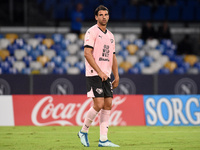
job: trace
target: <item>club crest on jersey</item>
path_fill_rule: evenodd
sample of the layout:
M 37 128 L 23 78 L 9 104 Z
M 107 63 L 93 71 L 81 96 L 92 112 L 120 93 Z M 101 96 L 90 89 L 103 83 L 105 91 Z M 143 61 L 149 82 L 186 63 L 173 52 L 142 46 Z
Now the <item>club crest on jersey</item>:
M 89 41 L 89 35 L 86 36 L 86 41 Z
M 112 39 L 110 39 L 111 43 L 113 43 L 115 41 Z
M 101 88 L 97 88 L 96 91 L 98 94 L 102 94 L 103 93 L 103 89 Z

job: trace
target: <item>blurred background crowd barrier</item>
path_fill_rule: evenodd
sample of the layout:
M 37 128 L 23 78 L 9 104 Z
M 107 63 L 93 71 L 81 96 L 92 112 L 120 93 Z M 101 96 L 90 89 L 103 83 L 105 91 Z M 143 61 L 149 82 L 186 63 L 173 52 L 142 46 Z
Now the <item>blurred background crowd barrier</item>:
M 61 95 L 86 94 L 86 85 L 84 75 L 22 75 L 19 74 L 15 75 L 0 75 L 0 95 L 27 94 L 46 94 Z M 140 95 L 169 95 L 173 94 L 184 95 L 189 95 L 196 94 L 200 93 L 200 86 L 199 88 L 200 82 L 198 75 L 176 75 L 172 74 L 168 75 L 134 75 L 126 74 L 120 76 L 119 86 L 114 90 L 114 94 L 129 95 L 139 94 Z

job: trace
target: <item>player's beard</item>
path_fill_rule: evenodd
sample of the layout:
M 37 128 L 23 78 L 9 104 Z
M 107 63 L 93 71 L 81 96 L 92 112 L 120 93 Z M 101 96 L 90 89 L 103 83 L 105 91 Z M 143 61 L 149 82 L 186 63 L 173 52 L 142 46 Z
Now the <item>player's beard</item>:
M 100 23 L 99 24 L 102 26 L 107 26 L 108 20 L 107 21 L 105 20 L 106 21 L 103 20 L 98 22 Z

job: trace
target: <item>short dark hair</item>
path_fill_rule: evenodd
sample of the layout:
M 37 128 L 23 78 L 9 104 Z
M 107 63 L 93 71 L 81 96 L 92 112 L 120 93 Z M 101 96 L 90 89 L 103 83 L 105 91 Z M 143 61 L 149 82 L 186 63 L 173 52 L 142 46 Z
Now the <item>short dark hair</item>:
M 103 5 L 99 5 L 95 10 L 95 16 L 98 16 L 98 12 L 101 10 L 105 10 L 108 11 L 108 15 L 109 13 L 109 12 L 108 8 Z

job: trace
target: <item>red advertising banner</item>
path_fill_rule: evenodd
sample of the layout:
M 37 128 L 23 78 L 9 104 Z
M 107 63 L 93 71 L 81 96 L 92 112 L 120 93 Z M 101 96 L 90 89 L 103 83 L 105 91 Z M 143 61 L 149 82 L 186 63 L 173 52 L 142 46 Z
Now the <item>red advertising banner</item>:
M 88 109 L 92 106 L 93 102 L 92 98 L 87 98 L 86 95 L 68 95 L 64 96 L 54 95 L 13 95 L 14 122 L 16 126 L 26 125 L 45 126 L 56 125 L 67 126 L 71 125 L 80 126 L 83 124 Z M 143 95 L 116 95 L 113 99 L 110 121 L 110 126 L 130 126 L 134 125 L 138 126 L 145 125 L 145 117 L 143 99 Z M 99 116 L 97 116 L 94 121 L 92 125 L 99 125 Z

